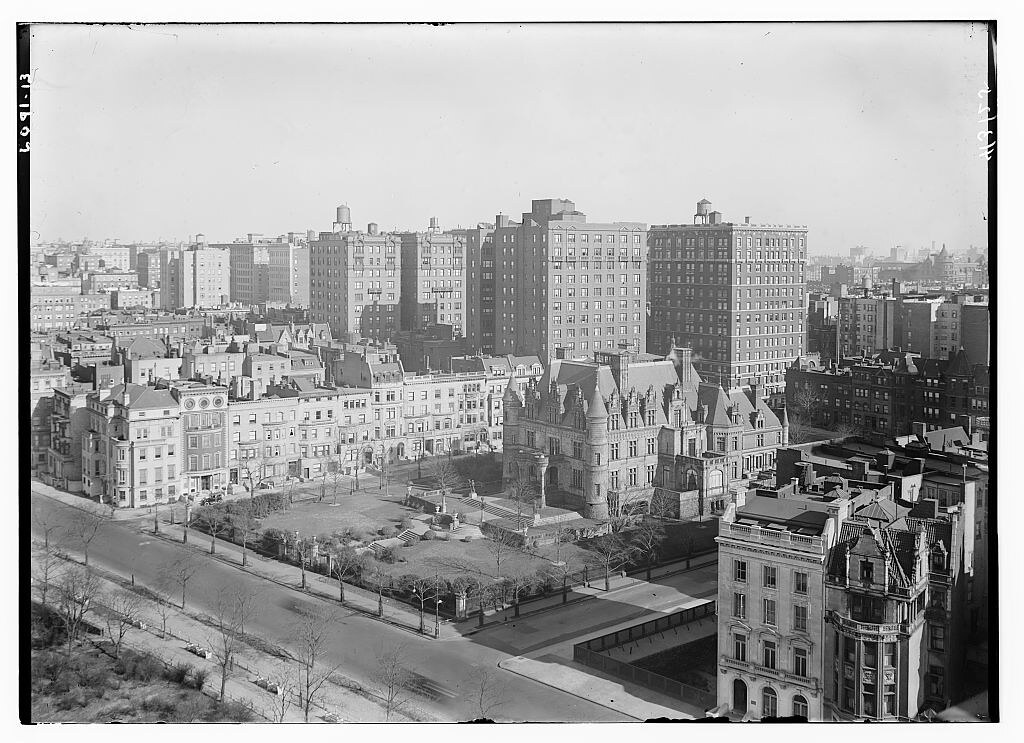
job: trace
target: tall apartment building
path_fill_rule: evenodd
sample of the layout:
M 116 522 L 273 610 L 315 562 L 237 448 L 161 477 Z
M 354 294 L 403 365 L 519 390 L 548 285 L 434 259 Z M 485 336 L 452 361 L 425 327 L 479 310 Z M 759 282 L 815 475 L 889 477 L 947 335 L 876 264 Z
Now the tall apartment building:
M 139 252 L 136 258 L 136 268 L 139 286 L 154 290 L 161 288 L 161 274 L 160 253 L 156 250 Z
M 463 228 L 451 230 L 451 234 L 462 237 L 465 243 L 466 267 L 466 327 L 464 333 L 470 348 L 488 356 L 495 352 L 495 287 L 493 225 L 480 222 L 476 228 Z M 502 219 L 500 214 L 496 222 Z
M 466 331 L 467 307 L 467 286 L 466 241 L 462 235 L 440 232 L 436 218 L 431 218 L 430 230 L 425 233 L 400 233 L 396 236 L 401 240 L 401 330 L 421 331 L 438 324 L 451 325 L 457 335 L 462 336 Z
M 230 258 L 230 301 L 248 305 L 264 303 L 268 300 L 270 291 L 269 286 L 270 260 L 269 251 L 266 245 L 255 243 L 253 235 L 249 235 L 249 242 L 236 242 L 231 244 L 211 245 L 215 249 L 227 250 Z
M 706 379 L 717 381 L 728 387 L 762 380 L 766 393 L 778 399 L 785 387 L 785 370 L 805 349 L 805 269 L 807 254 L 807 228 L 803 226 L 764 225 L 723 222 L 721 212 L 709 211 L 710 201 L 699 201 L 693 224 L 653 225 L 649 237 L 651 268 L 651 323 L 648 343 L 655 349 L 681 345 L 693 348 L 695 369 Z
M 332 232 L 320 232 L 319 239 L 310 242 L 310 321 L 328 323 L 335 338 L 353 340 L 360 337 L 386 338 L 400 328 L 401 266 L 400 238 L 392 234 L 380 234 L 376 223 L 371 223 L 365 233 L 352 230 L 348 206 L 340 206 Z
M 283 303 L 294 307 L 305 308 L 309 306 L 310 294 L 310 252 L 308 246 L 296 244 L 293 240 L 286 242 L 274 242 L 267 245 L 269 256 L 269 301 L 275 303 Z
M 228 303 L 230 299 L 230 254 L 228 250 L 210 247 L 204 242 L 198 242 L 186 250 L 166 249 L 160 252 L 161 292 L 161 305 L 163 309 L 172 309 L 193 307 L 202 308 L 216 308 Z
M 495 288 L 495 353 L 537 354 L 545 359 L 554 357 L 557 348 L 566 349 L 569 354 L 626 348 L 642 353 L 646 345 L 646 310 L 647 276 L 646 224 L 638 222 L 589 223 L 572 201 L 561 199 L 533 200 L 531 212 L 523 214 L 521 224 L 500 218 L 493 232 Z
M 885 296 L 850 296 L 838 298 L 840 355 L 868 354 L 899 347 L 897 316 L 899 311 L 900 298 Z

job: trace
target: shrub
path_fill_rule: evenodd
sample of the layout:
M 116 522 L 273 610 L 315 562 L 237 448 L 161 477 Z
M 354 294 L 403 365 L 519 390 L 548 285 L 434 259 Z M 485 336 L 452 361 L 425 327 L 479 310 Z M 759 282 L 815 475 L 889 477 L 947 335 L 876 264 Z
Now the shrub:
M 180 684 L 184 684 L 189 674 L 194 668 L 189 664 L 179 661 L 167 669 L 165 675 L 168 680 Z
M 86 688 L 79 685 L 75 685 L 57 699 L 55 705 L 58 710 L 65 711 L 86 706 L 89 702 L 90 698 Z
M 387 525 L 380 528 L 378 532 L 382 537 L 387 538 L 391 538 L 397 536 L 398 531 L 395 527 L 391 525 Z
M 421 539 L 425 541 L 429 541 L 433 540 L 437 537 L 437 533 L 432 530 L 428 530 L 422 535 Z
M 412 518 L 406 517 L 401 520 L 400 525 L 401 529 L 407 529 L 411 527 L 413 523 Z
M 396 563 L 397 556 L 394 547 L 387 547 L 380 552 L 377 557 L 379 561 L 391 564 Z
M 205 668 L 193 668 L 190 683 L 191 687 L 197 690 L 202 690 L 206 680 L 210 674 L 210 670 Z

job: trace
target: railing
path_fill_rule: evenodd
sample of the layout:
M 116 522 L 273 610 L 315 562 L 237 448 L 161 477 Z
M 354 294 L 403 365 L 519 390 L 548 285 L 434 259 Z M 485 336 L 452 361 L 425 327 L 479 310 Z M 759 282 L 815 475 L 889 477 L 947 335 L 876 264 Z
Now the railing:
M 712 707 L 717 703 L 717 691 L 698 688 L 628 663 L 616 660 L 600 652 L 678 626 L 709 616 L 715 617 L 716 602 L 709 601 L 702 604 L 653 620 L 574 645 L 574 660 L 617 677 L 682 700 L 704 709 Z
M 843 631 L 873 634 L 909 634 L 909 623 L 905 622 L 897 623 L 875 623 L 861 622 L 844 617 L 834 612 L 829 612 L 827 615 L 830 621 Z
M 743 661 L 727 656 L 720 656 L 719 664 L 737 671 L 756 674 L 765 677 L 771 677 L 780 681 L 813 687 L 817 687 L 817 680 L 809 677 L 791 673 L 782 669 L 772 668 L 751 662 Z
M 732 523 L 719 523 L 719 536 L 770 542 L 782 545 L 786 545 L 824 555 L 824 544 L 822 538 L 796 534 L 790 532 L 767 529 L 757 526 L 749 526 Z

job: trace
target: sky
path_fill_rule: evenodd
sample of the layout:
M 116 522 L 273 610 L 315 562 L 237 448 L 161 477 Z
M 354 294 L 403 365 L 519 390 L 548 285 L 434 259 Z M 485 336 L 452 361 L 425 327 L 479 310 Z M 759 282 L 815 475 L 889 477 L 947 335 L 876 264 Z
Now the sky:
M 30 198 L 35 239 L 184 240 L 200 232 L 212 243 L 250 234 L 330 229 L 337 204 L 349 204 L 357 228 L 376 221 L 384 229 L 425 229 L 432 215 L 446 228 L 492 220 L 499 211 L 517 218 L 535 198 L 569 198 L 593 221 L 691 222 L 697 200 L 707 197 L 727 221 L 808 225 L 810 253 L 842 253 L 864 244 L 885 255 L 894 244 L 914 248 L 944 243 L 954 250 L 987 243 L 986 165 L 978 150 L 978 91 L 986 87 L 985 27 L 967 23 L 834 23 L 830 24 L 352 25 L 36 26 L 32 35 L 32 140 Z

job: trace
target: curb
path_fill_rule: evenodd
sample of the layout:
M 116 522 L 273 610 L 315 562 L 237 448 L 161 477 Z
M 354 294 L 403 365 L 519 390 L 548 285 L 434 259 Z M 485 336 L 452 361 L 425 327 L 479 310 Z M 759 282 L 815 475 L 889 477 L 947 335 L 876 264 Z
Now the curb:
M 582 696 L 574 692 L 526 674 L 514 668 L 508 667 L 502 664 L 520 659 L 525 660 L 531 660 L 522 656 L 515 656 L 514 658 L 506 659 L 498 662 L 496 666 L 504 670 L 513 673 L 521 677 L 557 690 L 583 700 L 605 708 L 626 716 L 639 722 L 644 722 L 647 718 L 642 718 L 611 706 L 602 702 Z

